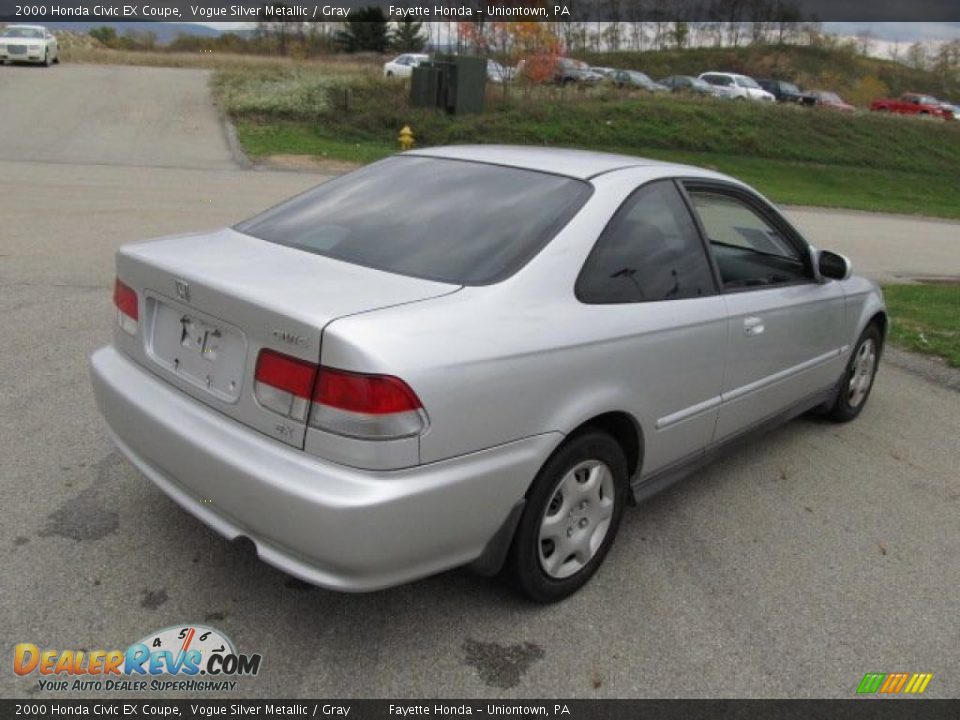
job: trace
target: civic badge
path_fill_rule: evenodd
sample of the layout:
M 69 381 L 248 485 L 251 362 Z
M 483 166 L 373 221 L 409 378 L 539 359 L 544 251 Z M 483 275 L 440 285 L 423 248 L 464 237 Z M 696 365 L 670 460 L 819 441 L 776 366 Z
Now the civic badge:
M 185 281 L 179 280 L 175 280 L 176 292 L 178 297 L 185 302 L 189 302 L 190 298 L 189 285 Z

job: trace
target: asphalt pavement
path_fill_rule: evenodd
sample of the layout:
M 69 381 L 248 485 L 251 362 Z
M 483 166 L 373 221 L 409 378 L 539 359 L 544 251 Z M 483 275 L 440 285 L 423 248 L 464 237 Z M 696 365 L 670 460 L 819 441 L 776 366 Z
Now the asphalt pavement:
M 594 582 L 562 605 L 528 605 L 499 584 L 461 570 L 369 595 L 344 595 L 310 587 L 267 566 L 198 523 L 151 485 L 113 449 L 93 401 L 87 373 L 88 354 L 111 340 L 113 252 L 122 242 L 232 223 L 324 179 L 316 174 L 244 170 L 234 163 L 202 71 L 67 65 L 52 68 L 0 67 L 0 483 L 2 578 L 0 585 L 0 653 L 23 641 L 50 648 L 121 649 L 155 629 L 191 622 L 210 624 L 230 637 L 241 652 L 263 654 L 262 672 L 243 682 L 237 697 L 851 697 L 864 672 L 933 672 L 927 697 L 960 696 L 960 474 L 960 394 L 900 364 L 883 363 L 869 404 L 858 421 L 842 426 L 806 417 L 785 425 L 627 514 L 616 544 Z M 816 244 L 850 254 L 856 266 L 875 277 L 960 274 L 960 224 L 800 208 L 790 213 Z M 16 677 L 8 655 L 0 672 L 0 697 L 51 697 L 30 678 Z

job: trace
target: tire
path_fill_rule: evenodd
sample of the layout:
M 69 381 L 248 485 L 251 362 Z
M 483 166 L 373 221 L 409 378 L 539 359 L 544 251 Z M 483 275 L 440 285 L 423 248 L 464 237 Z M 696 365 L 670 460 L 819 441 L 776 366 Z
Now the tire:
M 616 535 L 627 499 L 628 483 L 627 462 L 622 448 L 609 434 L 597 430 L 588 430 L 570 437 L 547 461 L 533 482 L 507 558 L 506 571 L 518 591 L 536 602 L 549 603 L 564 599 L 587 583 L 602 563 Z
M 45 49 L 45 54 L 43 63 L 42 63 L 44 67 L 50 67 L 51 62 L 50 60 L 49 53 L 49 49 L 47 49 L 46 51 Z
M 848 422 L 856 418 L 865 406 L 871 392 L 876 374 L 882 349 L 882 340 L 880 331 L 876 323 L 871 323 L 861 335 L 853 351 L 840 383 L 837 397 L 828 414 L 830 418 L 836 422 Z

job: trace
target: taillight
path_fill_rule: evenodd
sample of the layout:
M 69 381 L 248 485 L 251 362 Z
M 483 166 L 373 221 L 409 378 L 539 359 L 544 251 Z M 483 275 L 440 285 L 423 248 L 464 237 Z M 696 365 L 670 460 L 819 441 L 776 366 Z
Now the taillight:
M 117 278 L 115 282 L 113 301 L 118 310 L 118 323 L 123 330 L 131 335 L 135 335 L 137 331 L 139 314 L 138 307 L 138 298 L 136 292 Z
M 388 440 L 418 435 L 427 427 L 426 415 L 418 398 L 408 385 L 397 377 L 355 373 L 323 367 L 264 348 L 259 354 L 256 365 L 254 390 L 257 401 L 264 407 L 283 416 L 331 433 L 367 440 Z
M 310 426 L 330 432 L 357 438 L 372 440 L 395 439 L 420 434 L 426 427 L 426 416 L 419 399 L 409 386 L 398 378 L 392 376 L 361 374 L 321 367 L 316 381 L 309 421 Z
M 255 373 L 255 396 L 259 403 L 265 407 L 286 417 L 302 422 L 306 420 L 318 367 L 314 364 L 267 349 L 261 351 L 258 357 Z

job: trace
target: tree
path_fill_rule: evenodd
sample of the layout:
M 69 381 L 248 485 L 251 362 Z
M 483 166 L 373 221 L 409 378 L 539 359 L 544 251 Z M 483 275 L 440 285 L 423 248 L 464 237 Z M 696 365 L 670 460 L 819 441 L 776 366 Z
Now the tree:
M 777 45 L 782 45 L 792 37 L 796 32 L 800 24 L 801 16 L 799 8 L 795 2 L 784 0 L 777 0 L 774 10 L 774 16 L 777 41 Z
M 516 21 L 512 22 L 496 21 L 480 25 L 469 22 L 459 22 L 458 31 L 480 55 L 492 55 L 504 65 L 517 67 L 517 79 L 527 92 L 534 85 L 552 81 L 563 49 L 560 38 L 550 23 Z M 504 96 L 508 91 L 509 83 L 503 83 Z
M 90 30 L 88 34 L 108 47 L 115 43 L 117 36 L 116 31 L 113 27 L 107 26 L 101 26 Z
M 422 28 L 422 23 L 413 21 L 408 18 L 397 23 L 397 26 L 392 36 L 392 46 L 397 50 L 403 52 L 418 52 L 423 50 L 426 44 L 426 38 L 421 34 Z
M 875 76 L 869 75 L 858 79 L 845 96 L 847 101 L 855 105 L 868 106 L 872 100 L 889 95 L 890 91 L 889 87 Z
M 899 40 L 894 40 L 889 47 L 888 54 L 891 60 L 899 63 L 901 50 Z
M 918 41 L 910 46 L 906 52 L 905 60 L 908 65 L 916 69 L 924 70 L 927 66 L 927 50 L 922 42 Z
M 382 8 L 371 6 L 359 10 L 353 15 L 354 19 L 344 22 L 345 28 L 337 34 L 336 41 L 346 52 L 351 53 L 361 51 L 385 52 L 389 44 L 389 31 L 387 19 Z
M 686 46 L 689 36 L 689 26 L 687 22 L 678 21 L 674 23 L 673 32 L 672 32 L 674 41 L 678 49 L 682 49 Z
M 937 75 L 945 89 L 952 94 L 960 89 L 955 86 L 960 85 L 960 40 L 952 40 L 941 45 L 934 56 L 931 71 Z M 953 86 L 952 90 L 948 89 Z

